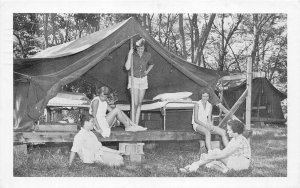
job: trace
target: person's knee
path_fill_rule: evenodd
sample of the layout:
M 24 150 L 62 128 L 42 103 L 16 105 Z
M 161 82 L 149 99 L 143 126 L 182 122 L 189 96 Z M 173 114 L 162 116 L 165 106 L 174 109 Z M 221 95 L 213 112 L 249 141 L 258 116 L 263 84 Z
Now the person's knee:
M 207 136 L 211 136 L 211 133 L 207 130 L 206 130 L 202 132 L 205 134 L 203 135 Z
M 112 111 L 119 114 L 121 111 L 120 109 L 116 107 L 116 109 L 115 107 Z

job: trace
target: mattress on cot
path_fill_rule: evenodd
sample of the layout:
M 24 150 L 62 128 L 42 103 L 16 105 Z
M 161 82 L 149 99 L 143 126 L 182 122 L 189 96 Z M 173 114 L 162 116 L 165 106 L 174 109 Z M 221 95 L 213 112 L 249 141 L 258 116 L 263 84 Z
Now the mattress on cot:
M 150 101 L 152 102 L 147 101 L 147 103 L 141 105 L 141 111 L 157 111 L 162 110 L 160 109 L 164 107 L 167 109 L 174 109 L 178 110 L 183 109 L 193 109 L 194 105 L 195 105 L 195 101 L 176 100 L 168 100 L 160 101 L 162 100 L 158 100 L 154 101 Z M 130 111 L 131 105 L 129 104 L 116 104 L 116 107 L 123 111 Z

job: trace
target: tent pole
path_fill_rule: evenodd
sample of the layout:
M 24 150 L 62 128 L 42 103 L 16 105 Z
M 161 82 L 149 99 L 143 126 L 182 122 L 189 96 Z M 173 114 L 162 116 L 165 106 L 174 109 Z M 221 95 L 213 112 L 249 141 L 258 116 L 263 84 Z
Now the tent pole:
M 245 125 L 246 130 L 250 130 L 251 126 L 251 102 L 252 86 L 252 62 L 250 58 L 247 63 L 247 85 L 248 93 L 246 99 L 246 127 Z
M 131 118 L 132 122 L 136 123 L 135 122 L 134 106 L 134 98 L 135 100 L 133 88 L 134 84 L 133 75 L 133 56 L 132 54 L 131 61 L 131 70 L 130 68 L 131 72 Z M 133 38 L 131 38 L 130 41 L 130 49 L 133 49 Z
M 223 93 L 224 89 L 223 84 L 223 80 L 221 80 L 221 91 L 220 95 L 221 93 L 220 97 L 221 105 L 223 102 Z M 222 118 L 222 110 L 220 110 L 219 115 L 219 122 L 221 122 Z

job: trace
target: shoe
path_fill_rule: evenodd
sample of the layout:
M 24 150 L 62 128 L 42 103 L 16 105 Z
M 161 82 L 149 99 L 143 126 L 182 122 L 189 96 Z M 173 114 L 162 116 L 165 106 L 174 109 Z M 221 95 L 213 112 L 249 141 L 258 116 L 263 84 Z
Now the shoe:
M 137 132 L 138 130 L 134 127 L 136 126 L 128 126 L 130 127 L 126 127 L 125 130 L 125 131 L 132 132 Z
M 179 171 L 183 173 L 190 173 L 189 168 L 189 166 L 187 166 L 183 168 L 179 168 Z
M 147 128 L 140 126 L 137 125 L 133 127 L 138 131 L 143 131 L 147 130 Z

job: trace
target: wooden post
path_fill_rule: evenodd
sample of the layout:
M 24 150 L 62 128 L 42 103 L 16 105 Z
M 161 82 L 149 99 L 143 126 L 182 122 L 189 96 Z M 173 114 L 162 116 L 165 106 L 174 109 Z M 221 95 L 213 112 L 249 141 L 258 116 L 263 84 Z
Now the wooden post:
M 134 84 L 133 73 L 133 56 L 132 54 L 131 61 L 131 70 L 130 68 L 131 72 L 131 118 L 132 122 L 136 123 L 135 122 L 134 106 L 134 98 L 135 100 L 133 88 Z M 130 41 L 130 49 L 133 49 L 133 38 L 131 38 Z
M 233 117 L 233 115 L 239 107 L 244 101 L 247 95 L 248 91 L 248 90 L 247 88 L 237 101 L 226 115 L 219 124 L 218 126 L 220 127 L 224 127 L 223 126 L 225 123 L 226 122 L 229 120 L 229 117 L 230 119 L 232 115 Z
M 221 89 L 220 87 L 221 91 L 220 95 L 221 105 L 223 102 L 223 92 L 224 94 L 223 90 L 224 92 L 223 81 L 221 78 Z M 222 111 L 220 108 L 219 117 L 219 122 L 221 122 L 222 118 Z
M 246 124 L 245 128 L 246 130 L 250 130 L 251 118 L 251 102 L 252 86 L 252 61 L 249 59 L 247 63 L 247 87 L 248 93 L 246 99 Z

